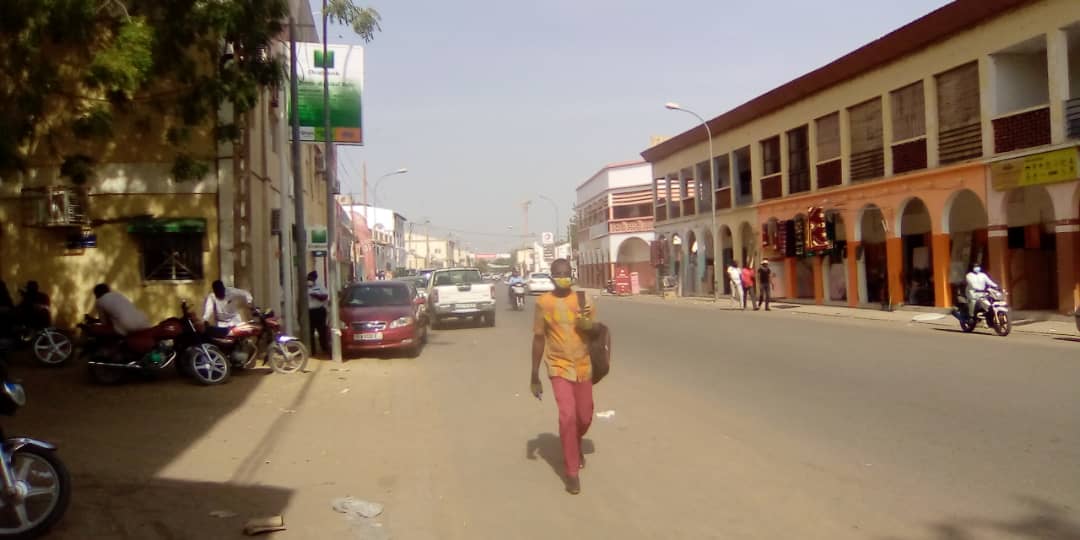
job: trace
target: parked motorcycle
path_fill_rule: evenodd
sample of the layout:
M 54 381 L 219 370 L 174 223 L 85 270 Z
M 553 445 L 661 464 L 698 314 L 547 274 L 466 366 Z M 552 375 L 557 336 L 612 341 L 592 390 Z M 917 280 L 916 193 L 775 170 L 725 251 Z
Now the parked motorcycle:
M 214 329 L 207 329 L 206 339 L 223 351 L 232 366 L 243 369 L 249 369 L 255 366 L 261 357 L 263 365 L 269 364 L 274 371 L 280 373 L 293 373 L 304 368 L 308 360 L 308 351 L 302 342 L 296 337 L 283 334 L 281 330 L 281 323 L 272 310 L 264 311 L 253 307 L 253 319 L 228 329 L 226 335 L 214 335 Z
M 511 293 L 513 300 L 513 307 L 515 311 L 520 311 L 524 309 L 525 303 L 525 294 L 526 296 L 525 285 L 522 283 L 516 283 L 511 286 Z
M 617 288 L 615 280 L 607 280 L 605 284 L 605 291 L 607 294 L 616 295 L 617 293 Z
M 32 351 L 35 359 L 47 366 L 57 366 L 62 364 L 70 358 L 74 350 L 74 346 L 71 339 L 57 328 L 50 326 L 38 329 L 25 325 L 16 325 L 12 331 L 17 348 L 24 348 L 29 347 Z
M 1007 336 L 1011 330 L 1011 322 L 1009 316 L 1009 307 L 1006 299 L 1007 295 L 1005 291 L 991 287 L 985 296 L 978 300 L 974 313 L 974 317 L 969 316 L 968 301 L 966 295 L 958 295 L 956 304 L 952 311 L 953 316 L 957 318 L 964 333 L 973 332 L 981 320 L 1001 337 Z
M 224 354 L 214 345 L 203 342 L 193 315 L 185 302 L 182 302 L 182 318 L 171 317 L 151 328 L 121 336 L 100 321 L 89 316 L 79 325 L 84 334 L 83 354 L 86 358 L 92 379 L 103 384 L 112 384 L 120 381 L 126 373 L 136 372 L 146 376 L 153 376 L 174 365 L 183 373 L 191 376 L 198 382 L 205 385 L 215 385 L 225 382 L 231 374 L 231 367 Z M 180 351 L 184 354 L 184 364 L 176 362 Z
M 23 539 L 37 538 L 43 535 L 64 516 L 70 501 L 72 485 L 69 472 L 56 455 L 56 446 L 44 441 L 23 437 L 7 437 L 0 429 L 0 440 L 4 440 L 0 448 L 0 538 Z M 22 386 L 8 380 L 6 365 L 6 354 L 13 344 L 11 340 L 0 340 L 0 415 L 11 416 L 25 403 L 25 392 Z

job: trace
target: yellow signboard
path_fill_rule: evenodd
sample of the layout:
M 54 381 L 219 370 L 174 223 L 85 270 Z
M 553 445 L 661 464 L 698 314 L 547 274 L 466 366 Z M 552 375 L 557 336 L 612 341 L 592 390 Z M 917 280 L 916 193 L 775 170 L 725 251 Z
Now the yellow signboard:
M 998 191 L 1006 191 L 1012 189 L 1031 185 L 1048 184 L 1069 181 L 1078 178 L 1080 148 L 1073 147 L 1064 149 L 1052 151 L 999 162 L 991 164 L 990 169 L 992 187 Z

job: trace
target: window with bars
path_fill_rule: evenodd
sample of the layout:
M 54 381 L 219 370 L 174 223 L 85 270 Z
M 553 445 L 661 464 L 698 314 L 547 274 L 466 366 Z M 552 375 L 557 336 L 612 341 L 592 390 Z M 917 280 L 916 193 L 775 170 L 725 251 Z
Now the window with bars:
M 810 174 L 809 153 L 808 126 L 803 126 L 787 132 L 788 141 L 789 173 L 789 193 L 795 193 L 810 191 Z
M 850 133 L 851 151 L 851 180 L 860 180 L 876 178 L 884 176 L 882 98 L 876 98 L 850 108 L 849 112 L 851 129 Z
M 779 173 L 781 169 L 780 142 L 779 136 L 775 136 L 761 142 L 763 172 L 763 176 L 770 176 Z
M 185 281 L 202 279 L 204 277 L 203 256 L 204 233 L 139 233 L 143 279 L 147 281 Z
M 816 126 L 816 130 L 817 158 L 819 162 L 827 161 L 841 157 L 841 141 L 840 132 L 839 113 L 833 113 L 824 117 L 815 120 Z

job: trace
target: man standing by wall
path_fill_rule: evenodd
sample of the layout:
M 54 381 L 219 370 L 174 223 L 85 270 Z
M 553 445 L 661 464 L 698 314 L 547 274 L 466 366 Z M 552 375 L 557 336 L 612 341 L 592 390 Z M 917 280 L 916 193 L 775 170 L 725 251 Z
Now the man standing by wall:
M 316 271 L 308 273 L 308 292 L 309 316 L 311 331 L 309 338 L 312 345 L 312 353 L 315 353 L 315 333 L 318 332 L 318 342 L 323 354 L 330 354 L 330 338 L 327 326 L 327 310 L 326 305 L 329 295 L 325 288 L 318 284 L 318 275 Z

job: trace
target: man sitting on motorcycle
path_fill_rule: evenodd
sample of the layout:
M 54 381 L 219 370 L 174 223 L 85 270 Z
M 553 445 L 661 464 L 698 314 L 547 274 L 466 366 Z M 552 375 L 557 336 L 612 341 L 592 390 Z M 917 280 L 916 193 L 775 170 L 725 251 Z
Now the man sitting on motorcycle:
M 151 328 L 152 324 L 146 315 L 134 306 L 132 302 L 120 293 L 111 290 L 107 284 L 102 283 L 95 286 L 93 292 L 95 299 L 94 308 L 98 316 L 118 334 L 124 336 L 137 331 Z
M 970 319 L 975 316 L 976 307 L 987 295 L 990 288 L 998 289 L 999 287 L 988 275 L 983 272 L 981 266 L 976 264 L 966 276 L 966 294 L 968 301 L 968 314 Z
M 508 281 L 509 288 L 510 300 L 511 304 L 515 301 L 513 289 L 515 285 L 524 285 L 525 283 L 518 270 L 514 269 Z
M 236 326 L 243 322 L 240 312 L 240 301 L 248 305 L 253 305 L 253 297 L 251 293 L 245 290 L 225 286 L 221 280 L 215 280 L 212 284 L 212 290 L 204 302 L 203 321 L 208 324 L 207 330 L 217 335 L 226 335 L 231 328 Z

